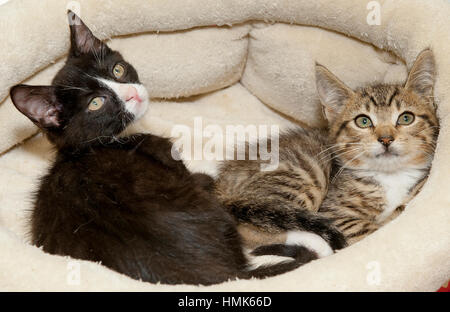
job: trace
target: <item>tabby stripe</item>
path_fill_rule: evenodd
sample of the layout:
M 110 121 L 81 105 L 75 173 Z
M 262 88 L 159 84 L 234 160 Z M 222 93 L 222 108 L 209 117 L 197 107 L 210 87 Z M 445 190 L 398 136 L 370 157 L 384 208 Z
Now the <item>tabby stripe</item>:
M 287 184 L 283 183 L 281 184 L 285 187 L 280 190 L 280 191 L 274 193 L 285 198 L 287 198 L 291 201 L 295 200 L 294 199 L 301 204 L 301 203 L 305 204 L 308 200 L 309 201 L 312 208 L 315 204 L 316 199 L 314 195 L 307 189 L 305 189 L 305 187 L 300 185 L 296 185 L 293 187 L 286 186 L 286 185 Z M 280 188 L 280 183 L 275 183 L 275 184 L 271 186 L 268 190 L 269 195 L 270 194 L 274 194 L 273 189 L 276 188 Z
M 423 119 L 431 126 L 435 126 L 435 124 L 430 120 L 429 116 L 425 114 L 422 114 L 418 116 Z
M 371 212 L 370 216 L 371 215 L 377 215 L 383 210 L 378 208 L 377 207 L 370 204 L 370 199 L 367 199 L 365 198 L 361 200 L 361 207 L 365 207 L 363 209 L 368 212 Z
M 309 175 L 312 180 L 314 185 L 322 185 L 322 183 L 320 183 L 315 171 L 309 160 L 310 159 L 304 159 L 306 158 L 302 157 L 304 170 L 305 170 L 308 175 L 309 173 Z
M 357 220 L 356 222 L 349 224 L 346 226 L 342 228 L 340 226 L 340 230 L 342 231 L 346 231 L 349 230 L 355 226 L 359 225 L 359 223 Z
M 297 192 L 304 192 L 306 188 L 312 187 L 316 187 L 315 185 L 311 185 L 310 181 L 306 181 L 303 177 L 298 176 L 297 178 L 293 178 L 289 176 L 285 175 L 280 172 L 278 176 L 270 175 L 265 177 L 265 181 L 263 181 L 263 185 L 268 183 L 273 186 L 277 187 L 281 186 Z M 255 186 L 259 188 L 258 180 L 251 183 L 251 186 Z
M 336 134 L 336 136 L 337 138 L 340 134 L 346 127 L 349 122 L 350 121 L 344 121 L 340 126 Z
M 280 174 L 276 173 L 275 173 L 265 176 L 265 181 L 263 181 L 263 185 L 269 183 L 277 185 L 284 186 L 288 188 L 298 189 L 302 187 L 305 183 L 304 179 L 302 177 L 298 176 L 297 178 L 287 177 L 286 175 L 282 175 L 280 171 Z M 259 178 L 250 185 L 254 185 L 260 180 Z
M 365 212 L 365 211 L 360 209 L 359 207 L 351 205 L 347 205 L 347 207 L 346 208 L 352 211 L 354 211 L 360 214 L 361 215 L 366 216 L 366 217 L 370 215 Z
M 276 187 L 280 186 L 296 192 L 304 192 L 305 188 L 306 187 L 311 185 L 302 179 L 297 179 L 299 180 L 295 180 L 289 181 L 284 180 L 275 181 L 274 186 Z
M 427 137 L 425 137 L 425 136 L 420 134 L 420 135 L 417 136 L 419 139 L 426 143 L 427 143 Z
M 416 186 L 423 182 L 424 180 L 428 178 L 428 175 L 424 175 L 420 180 L 416 182 L 416 184 L 411 187 L 408 192 L 409 193 L 413 190 L 414 190 Z M 404 206 L 406 205 L 401 205 Z
M 285 192 L 277 191 L 272 191 L 271 196 L 277 196 L 285 199 L 289 201 L 293 201 L 297 196 L 294 194 Z
M 321 186 L 322 188 L 326 188 L 328 184 L 327 185 L 327 180 L 324 174 L 324 172 L 322 168 L 317 162 L 316 160 L 311 157 L 307 156 L 306 155 L 305 159 L 310 165 L 312 169 L 313 171 L 314 169 L 314 175 L 316 179 L 313 181 L 315 182 L 314 185 Z
M 277 171 L 270 173 L 267 174 L 267 176 L 274 176 L 279 177 L 283 176 L 292 180 L 296 180 L 300 179 L 303 180 L 303 178 L 300 174 L 293 172 L 291 172 L 284 170 L 280 171 Z
M 372 101 L 375 106 L 379 106 L 374 97 L 372 96 L 370 96 L 370 100 Z
M 373 185 L 374 183 L 373 181 L 366 179 L 368 178 L 361 177 L 358 177 L 354 178 L 355 181 L 363 185 Z M 358 194 L 361 196 L 362 196 L 362 194 Z
M 352 238 L 366 234 L 371 230 L 368 228 L 365 229 L 363 229 L 357 232 L 349 234 L 347 237 L 348 238 Z
M 395 89 L 395 90 L 387 102 L 387 105 L 390 106 L 391 106 L 392 102 L 394 98 L 398 93 L 398 89 Z
M 315 198 L 312 193 L 307 190 L 305 190 L 303 194 L 307 196 L 307 197 L 311 202 L 314 207 L 315 204 Z
M 336 226 L 340 228 L 345 225 L 353 221 L 354 221 L 358 220 L 354 218 L 348 218 L 350 219 L 345 219 L 345 220 L 336 224 Z

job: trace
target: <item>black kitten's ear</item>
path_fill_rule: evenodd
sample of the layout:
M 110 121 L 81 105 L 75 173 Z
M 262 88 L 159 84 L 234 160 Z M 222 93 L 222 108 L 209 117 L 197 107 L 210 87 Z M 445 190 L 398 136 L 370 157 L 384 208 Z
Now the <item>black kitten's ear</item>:
M 329 121 L 333 121 L 337 115 L 341 112 L 345 105 L 346 101 L 350 99 L 355 93 L 341 81 L 326 68 L 321 65 L 316 63 L 315 69 L 316 85 L 317 91 L 321 102 L 324 108 L 325 116 Z
M 406 83 L 405 88 L 414 92 L 426 98 L 429 98 L 433 96 L 433 91 L 435 79 L 435 63 L 434 56 L 432 50 L 426 49 L 419 54 L 410 72 Z
M 70 27 L 71 39 L 71 55 L 78 56 L 82 54 L 86 54 L 91 52 L 95 53 L 99 53 L 103 47 L 102 41 L 96 38 L 90 30 L 76 14 L 69 10 L 68 13 L 68 18 Z
M 57 127 L 60 125 L 59 114 L 61 110 L 61 106 L 57 102 L 54 91 L 54 87 L 50 86 L 39 86 L 17 85 L 10 89 L 10 95 L 13 102 L 17 109 L 35 123 L 42 128 L 48 128 Z

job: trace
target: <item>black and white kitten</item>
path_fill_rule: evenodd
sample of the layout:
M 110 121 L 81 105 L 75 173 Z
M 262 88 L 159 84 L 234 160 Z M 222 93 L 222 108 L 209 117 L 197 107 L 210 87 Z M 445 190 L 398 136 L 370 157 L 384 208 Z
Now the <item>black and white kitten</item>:
M 126 137 L 116 138 L 131 122 L 144 114 L 148 105 L 148 96 L 144 87 L 140 84 L 136 70 L 123 59 L 121 55 L 96 38 L 77 16 L 70 12 L 71 48 L 65 65 L 56 75 L 51 86 L 34 86 L 18 85 L 12 88 L 10 94 L 15 106 L 44 132 L 57 149 L 57 157 L 49 172 L 42 178 L 31 216 L 32 243 L 43 248 L 45 252 L 99 262 L 112 269 L 143 281 L 169 283 L 212 284 L 235 278 L 266 277 L 289 271 L 315 258 L 315 254 L 302 247 L 295 251 L 296 260 L 251 270 L 243 251 L 234 220 L 225 211 L 211 191 L 213 180 L 207 175 L 190 173 L 181 161 L 174 160 L 171 155 L 171 144 L 168 139 L 146 134 L 137 134 Z M 259 248 L 259 254 L 279 253 L 283 246 Z

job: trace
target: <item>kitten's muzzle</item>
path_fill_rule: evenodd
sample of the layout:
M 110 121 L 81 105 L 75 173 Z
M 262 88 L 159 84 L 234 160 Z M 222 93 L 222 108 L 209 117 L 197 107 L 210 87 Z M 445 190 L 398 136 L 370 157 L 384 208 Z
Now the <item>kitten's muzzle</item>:
M 379 142 L 387 149 L 389 146 L 394 140 L 395 139 L 391 136 L 382 136 L 378 138 L 378 142 Z
M 379 151 L 375 156 L 376 158 L 383 157 L 398 156 L 398 151 L 394 148 L 393 148 L 392 144 L 395 140 L 393 136 L 388 135 L 386 136 L 381 136 L 376 140 L 382 145 L 380 153 Z
M 127 90 L 125 98 L 126 98 L 126 102 L 131 101 L 129 100 L 134 100 L 138 103 L 140 103 L 143 101 L 140 97 L 137 89 L 133 86 L 129 86 L 128 90 Z

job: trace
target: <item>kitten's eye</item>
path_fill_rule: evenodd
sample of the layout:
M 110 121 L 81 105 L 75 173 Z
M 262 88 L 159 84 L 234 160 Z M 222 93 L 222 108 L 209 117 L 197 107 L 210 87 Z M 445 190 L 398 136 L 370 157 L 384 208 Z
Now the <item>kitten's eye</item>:
M 119 63 L 115 65 L 113 69 L 113 75 L 118 79 L 119 79 L 124 75 L 125 71 L 125 67 Z
M 91 111 L 95 111 L 99 109 L 103 106 L 105 99 L 102 97 L 95 97 L 97 98 L 92 99 L 90 103 L 89 104 L 88 109 Z
M 404 112 L 406 113 L 401 114 L 398 119 L 397 122 L 398 125 L 407 125 L 411 124 L 414 120 L 415 118 L 414 114 L 409 112 Z
M 355 120 L 356 125 L 361 128 L 367 128 L 372 126 L 372 122 L 370 118 L 368 116 L 364 115 L 360 115 L 356 117 Z

